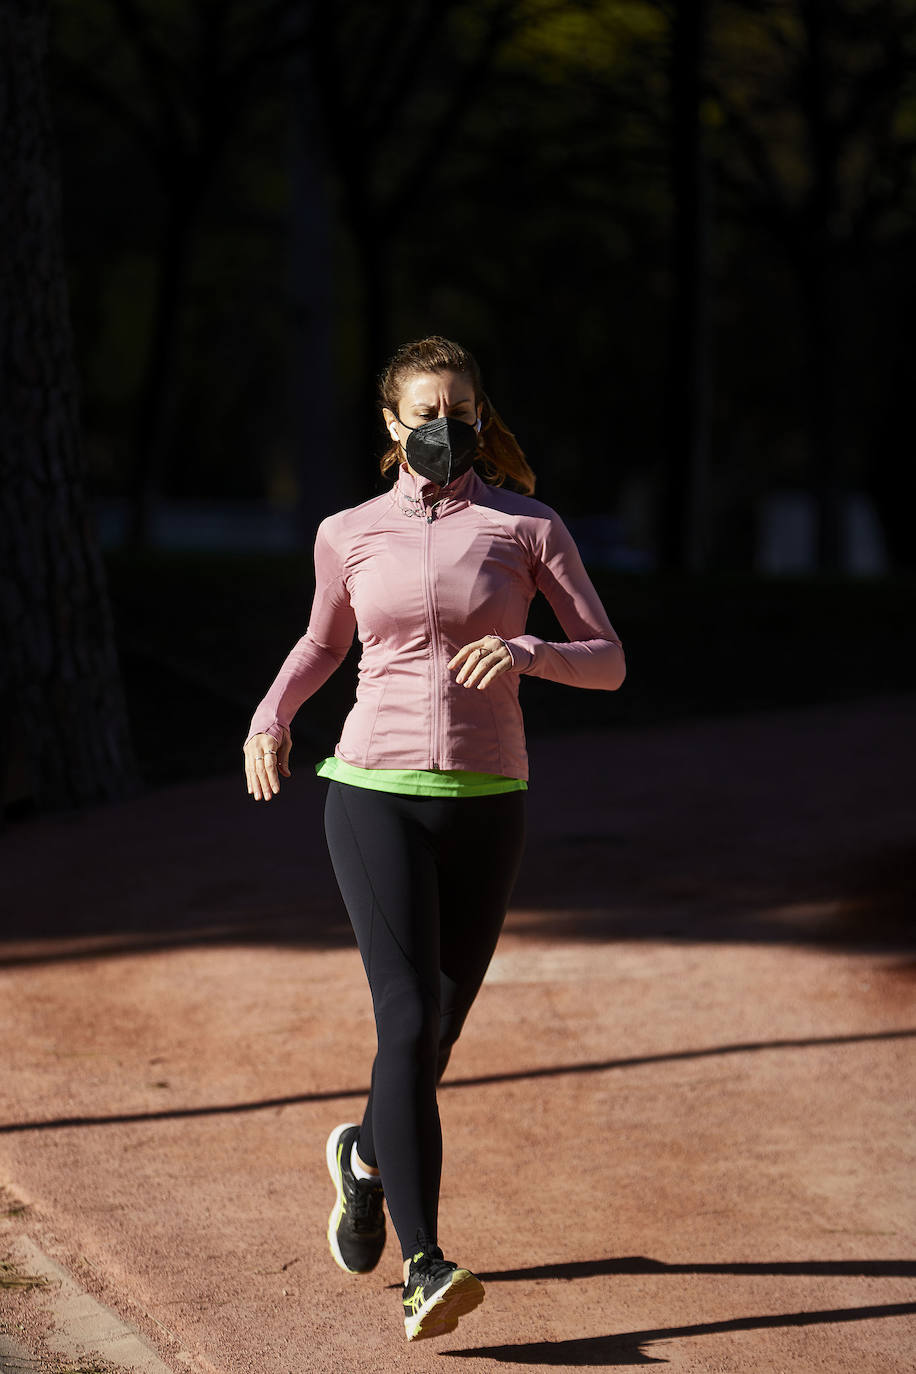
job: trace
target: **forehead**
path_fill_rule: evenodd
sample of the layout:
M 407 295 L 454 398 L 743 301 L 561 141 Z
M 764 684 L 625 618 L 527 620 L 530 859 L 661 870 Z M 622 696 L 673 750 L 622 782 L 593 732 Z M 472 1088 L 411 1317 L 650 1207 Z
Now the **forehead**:
M 437 405 L 443 399 L 449 406 L 464 400 L 475 401 L 472 379 L 468 374 L 447 369 L 433 373 L 426 372 L 409 374 L 403 381 L 400 394 L 400 400 L 403 404 L 418 405 Z

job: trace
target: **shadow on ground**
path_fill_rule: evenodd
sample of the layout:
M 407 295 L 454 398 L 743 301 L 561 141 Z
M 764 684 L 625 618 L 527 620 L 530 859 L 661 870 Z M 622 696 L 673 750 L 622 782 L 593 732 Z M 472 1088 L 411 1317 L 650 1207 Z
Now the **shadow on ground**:
M 912 778 L 916 772 L 916 698 L 904 697 L 669 727 L 556 737 L 533 743 L 528 850 L 509 919 L 512 932 L 570 939 L 786 942 L 908 953 L 916 948 L 916 850 L 912 822 Z M 249 944 L 336 948 L 353 943 L 324 847 L 322 817 L 325 784 L 301 761 L 294 780 L 269 804 L 251 802 L 239 776 L 177 786 L 90 813 L 42 818 L 7 829 L 4 838 L 6 906 L 0 929 L 0 965 L 128 954 L 178 947 Z
M 817 1049 L 831 1046 L 873 1043 L 916 1039 L 916 1028 L 868 1033 L 760 1041 L 597 1061 L 575 1063 L 469 1077 L 446 1078 L 440 1085 L 440 1092 L 488 1086 L 504 1083 L 601 1073 L 650 1065 L 750 1054 L 778 1050 Z M 363 1101 L 368 1093 L 368 1083 L 355 1087 L 346 1087 L 235 1103 L 128 1113 L 72 1116 L 0 1124 L 0 1136 L 33 1132 L 238 1115 L 350 1098 Z M 592 1269 L 590 1261 L 581 1275 L 577 1265 L 546 1268 L 544 1272 L 525 1270 L 480 1276 L 503 1279 L 529 1277 L 583 1277 L 595 1272 L 656 1272 L 648 1269 Z M 612 1262 L 616 1265 L 655 1262 L 629 1260 Z M 711 1267 L 708 1272 L 732 1272 Z M 702 1272 L 691 1268 L 682 1272 Z M 916 1277 L 915 1262 L 911 1267 Z M 671 1266 L 655 1266 L 665 1270 Z
M 916 1313 L 916 1302 L 735 1318 L 724 1321 L 568 1340 L 546 1341 L 442 1351 L 443 1355 L 487 1359 L 510 1364 L 529 1365 L 599 1367 L 615 1367 L 668 1362 L 641 1350 L 642 1346 L 654 1342 L 724 1333 L 788 1327 L 803 1327 L 897 1317 Z

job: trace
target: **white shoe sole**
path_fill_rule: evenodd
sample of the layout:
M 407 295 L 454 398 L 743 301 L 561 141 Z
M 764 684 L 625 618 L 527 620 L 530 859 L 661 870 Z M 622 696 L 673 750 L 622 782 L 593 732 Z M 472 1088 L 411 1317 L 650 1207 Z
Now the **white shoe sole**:
M 417 1313 L 405 1318 L 405 1328 L 408 1341 L 438 1337 L 455 1329 L 460 1318 L 474 1309 L 483 1301 L 485 1290 L 480 1280 L 468 1270 L 457 1269 L 445 1285 L 430 1298 Z
M 335 1128 L 330 1134 L 326 1146 L 326 1160 L 329 1174 L 336 1189 L 337 1196 L 329 1218 L 327 1236 L 332 1256 L 339 1267 L 349 1274 L 360 1272 L 350 1269 L 344 1260 L 339 1248 L 337 1233 L 344 1210 L 344 1199 L 341 1174 L 337 1158 L 341 1134 L 357 1123 L 345 1123 Z

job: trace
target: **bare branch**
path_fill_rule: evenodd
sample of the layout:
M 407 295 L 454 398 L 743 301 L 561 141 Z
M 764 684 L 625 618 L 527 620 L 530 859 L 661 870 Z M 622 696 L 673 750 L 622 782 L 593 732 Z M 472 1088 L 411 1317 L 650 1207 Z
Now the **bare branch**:
M 720 91 L 719 98 L 726 129 L 730 132 L 756 177 L 759 185 L 765 191 L 765 200 L 779 213 L 787 219 L 791 212 L 791 202 L 768 153 L 762 136 L 727 99 Z
M 274 0 L 257 13 L 256 35 L 264 40 L 258 43 L 250 30 L 246 40 L 240 44 L 243 55 L 236 63 L 227 69 L 227 81 L 238 88 L 246 87 L 261 72 L 271 67 L 274 63 L 283 64 L 308 50 L 314 40 L 315 26 L 319 4 L 307 0 Z
M 168 140 L 178 145 L 184 138 L 180 108 L 174 93 L 178 71 L 170 55 L 153 41 L 147 25 L 147 18 L 135 0 L 108 0 L 113 8 L 122 30 L 136 57 L 148 91 L 158 115 L 164 125 L 168 126 Z
M 400 45 L 387 50 L 373 75 L 375 79 L 376 97 L 369 104 L 366 125 L 369 130 L 384 130 L 390 127 L 409 94 L 410 75 L 444 23 L 452 6 L 442 0 L 426 0 L 406 38 Z
M 443 149 L 453 140 L 461 115 L 470 107 L 479 91 L 483 89 L 503 45 L 516 30 L 517 14 L 521 7 L 517 0 L 506 0 L 494 9 L 487 34 L 474 59 L 465 64 L 463 71 L 438 119 L 431 122 L 425 140 L 421 141 L 414 157 L 397 182 L 392 185 L 383 214 L 393 211 L 398 203 L 417 182 L 423 168 L 433 164 L 435 160 L 441 158 Z
M 156 132 L 112 85 L 103 82 L 87 64 L 75 62 L 65 54 L 59 53 L 55 59 L 62 81 L 79 97 L 94 105 L 113 119 L 114 123 L 125 130 L 156 170 L 160 172 L 165 156 L 165 149 Z

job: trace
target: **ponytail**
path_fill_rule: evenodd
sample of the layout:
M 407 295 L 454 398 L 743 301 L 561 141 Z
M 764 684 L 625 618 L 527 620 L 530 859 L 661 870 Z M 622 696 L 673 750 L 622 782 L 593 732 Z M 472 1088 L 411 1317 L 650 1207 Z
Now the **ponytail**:
M 481 397 L 482 403 L 480 443 L 475 463 L 481 476 L 492 485 L 501 486 L 508 479 L 514 487 L 524 495 L 533 495 L 536 478 L 515 436 L 507 427 L 484 392 Z

